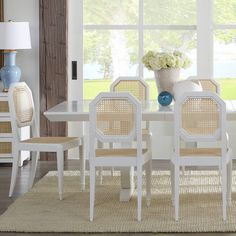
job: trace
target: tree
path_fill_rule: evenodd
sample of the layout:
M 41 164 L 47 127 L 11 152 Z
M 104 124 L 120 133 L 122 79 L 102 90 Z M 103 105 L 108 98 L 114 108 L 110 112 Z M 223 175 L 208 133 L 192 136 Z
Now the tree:
M 138 32 L 134 30 L 124 31 L 120 30 L 116 31 L 115 30 L 105 31 L 97 30 L 99 31 L 86 31 L 85 44 L 85 63 L 91 63 L 96 62 L 104 67 L 104 77 L 110 76 L 116 78 L 120 72 L 119 67 L 124 67 L 130 64 L 138 64 Z M 138 0 L 84 0 L 84 24 L 103 24 L 108 25 L 113 24 L 117 25 L 122 24 L 129 24 L 133 25 L 138 24 Z M 196 25 L 197 17 L 196 0 L 144 0 L 144 24 L 169 25 Z M 144 51 L 153 50 L 172 50 L 176 49 L 187 52 L 196 48 L 196 32 L 189 30 L 144 30 Z M 236 24 L 236 0 L 214 0 L 214 22 L 217 24 Z M 236 37 L 236 30 L 217 30 L 215 33 L 216 40 L 226 43 L 231 43 L 235 41 Z
M 92 34 L 87 34 L 85 45 L 85 54 L 86 62 L 97 62 L 105 68 L 109 73 L 104 73 L 104 77 L 105 76 L 112 73 L 113 80 L 122 74 L 127 74 L 129 69 L 130 60 L 130 56 L 127 50 L 127 39 L 124 31 L 120 31 L 110 30 L 106 34 L 102 34 L 97 31 L 97 35 L 101 35 L 97 39 L 91 38 Z M 127 20 L 133 23 L 133 18 L 137 18 L 137 12 L 133 10 L 132 2 L 136 3 L 138 1 L 134 0 L 124 1 L 126 0 L 111 1 L 101 0 L 96 2 L 93 0 L 84 1 L 85 16 L 84 20 L 85 24 L 113 24 L 117 25 L 122 24 L 126 24 Z M 94 52 L 98 52 L 96 54 L 89 52 L 92 48 Z M 109 66 L 109 62 L 111 66 Z
M 228 24 L 236 24 L 236 13 L 235 15 L 236 9 L 236 0 L 214 0 L 214 23 L 217 24 L 223 24 L 221 25 Z M 221 42 L 228 44 L 228 43 L 232 43 L 235 41 L 236 37 L 236 30 L 217 30 L 215 34 L 215 38 Z

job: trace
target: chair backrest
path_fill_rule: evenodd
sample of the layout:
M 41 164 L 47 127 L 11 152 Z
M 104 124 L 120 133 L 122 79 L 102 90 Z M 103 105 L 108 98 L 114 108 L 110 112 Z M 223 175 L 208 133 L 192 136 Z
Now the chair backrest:
M 219 140 L 221 140 L 223 147 L 226 143 L 226 107 L 224 102 L 216 93 L 208 92 L 193 92 L 189 93 L 185 93 L 180 100 L 176 101 L 175 106 L 175 148 L 179 148 L 179 144 L 180 138 L 186 142 L 201 142 L 208 141 L 213 142 Z
M 117 93 L 113 92 L 109 93 L 100 93 L 90 104 L 89 111 L 90 109 L 90 138 L 92 145 L 98 140 L 102 142 L 131 142 L 135 140 L 141 142 L 141 105 L 134 96 L 126 92 Z
M 201 84 L 203 91 L 207 91 L 214 92 L 218 94 L 220 94 L 220 86 L 214 79 L 202 78 L 197 77 L 193 76 L 188 77 L 189 80 L 195 81 L 199 81 Z
M 24 127 L 27 126 L 34 126 L 35 124 L 35 112 L 33 99 L 31 90 L 30 89 L 25 82 L 21 82 L 19 83 L 15 83 L 10 86 L 9 93 L 9 105 L 12 124 L 13 133 L 17 133 L 18 128 Z
M 129 92 L 141 102 L 146 101 L 149 99 L 149 87 L 147 83 L 144 80 L 137 77 L 119 77 L 111 84 L 110 91 L 113 92 Z

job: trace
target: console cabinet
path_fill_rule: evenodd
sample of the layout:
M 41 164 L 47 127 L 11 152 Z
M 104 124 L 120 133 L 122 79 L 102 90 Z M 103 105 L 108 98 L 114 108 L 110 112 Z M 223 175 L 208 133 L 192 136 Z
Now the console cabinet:
M 9 110 L 8 101 L 8 93 L 0 93 L 0 163 L 12 163 L 12 152 L 13 148 L 14 148 L 12 144 L 13 136 L 11 127 L 11 123 Z M 20 132 L 22 140 L 30 137 L 30 129 L 29 127 L 25 127 L 20 129 Z M 30 155 L 31 154 L 27 151 L 21 151 L 21 158 L 20 156 L 19 166 L 22 166 L 24 160 L 29 159 Z

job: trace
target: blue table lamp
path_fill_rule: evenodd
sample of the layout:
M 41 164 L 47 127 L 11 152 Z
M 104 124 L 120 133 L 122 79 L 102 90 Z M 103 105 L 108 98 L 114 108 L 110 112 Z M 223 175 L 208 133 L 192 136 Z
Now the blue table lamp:
M 29 23 L 27 22 L 14 22 L 10 21 L 8 22 L 0 22 L 0 49 L 5 51 L 4 52 L 4 67 L 1 68 L 0 73 L 0 77 L 3 83 L 3 92 L 7 92 L 9 88 L 11 83 L 18 82 L 20 81 L 21 76 L 21 72 L 20 68 L 15 65 L 16 55 L 18 49 L 31 49 L 31 44 L 29 27 Z

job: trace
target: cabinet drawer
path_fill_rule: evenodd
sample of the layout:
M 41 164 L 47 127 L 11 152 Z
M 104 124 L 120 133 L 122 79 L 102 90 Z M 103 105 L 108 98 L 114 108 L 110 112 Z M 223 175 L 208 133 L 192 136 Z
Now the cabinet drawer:
M 13 152 L 12 151 L 12 143 L 10 142 L 0 142 L 0 154 L 5 154 Z
M 9 108 L 8 103 L 7 101 L 0 101 L 0 113 L 2 113 L 9 112 Z
M 5 133 L 8 134 L 12 132 L 11 126 L 11 122 L 9 121 L 0 121 L 0 134 L 3 133 L 1 134 Z

